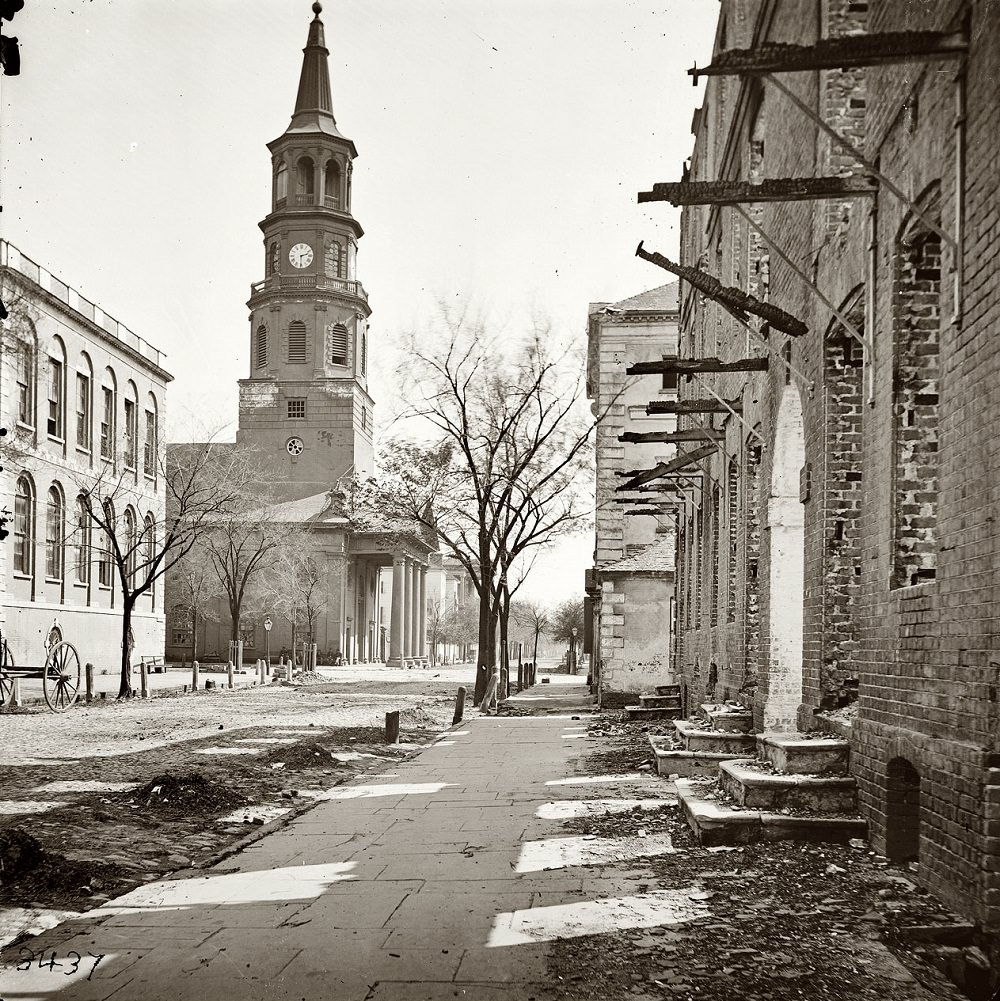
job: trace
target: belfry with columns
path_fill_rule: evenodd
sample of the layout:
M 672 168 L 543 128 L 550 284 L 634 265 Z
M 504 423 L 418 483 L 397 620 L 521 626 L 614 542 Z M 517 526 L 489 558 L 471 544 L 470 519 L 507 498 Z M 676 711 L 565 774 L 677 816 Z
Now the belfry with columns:
M 323 581 L 321 608 L 312 633 L 322 663 L 339 657 L 350 662 L 384 662 L 396 667 L 426 660 L 426 574 L 436 539 L 418 526 L 388 521 L 373 502 L 368 510 L 351 500 L 351 483 L 374 474 L 373 401 L 368 391 L 370 315 L 367 293 L 358 277 L 358 243 L 364 232 L 352 212 L 352 176 L 356 145 L 339 130 L 333 111 L 322 7 L 314 2 L 292 118 L 286 132 L 268 144 L 272 165 L 270 211 L 259 225 L 263 235 L 263 279 L 252 283 L 249 301 L 249 375 L 240 381 L 237 444 L 254 446 L 267 473 L 267 487 L 273 500 L 268 517 L 291 532 L 304 527 Z M 288 650 L 303 631 L 265 606 L 244 612 L 240 624 L 245 659 Z M 232 625 L 224 607 L 217 620 L 204 623 L 197 655 L 225 654 Z M 167 631 L 167 657 L 184 656 L 184 626 L 172 620 Z M 265 638 L 264 618 L 271 620 L 271 634 Z

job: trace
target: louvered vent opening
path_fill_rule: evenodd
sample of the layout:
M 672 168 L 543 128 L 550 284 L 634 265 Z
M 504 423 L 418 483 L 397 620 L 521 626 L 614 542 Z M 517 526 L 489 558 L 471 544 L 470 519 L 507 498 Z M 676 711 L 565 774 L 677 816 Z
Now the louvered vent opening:
M 261 368 L 265 367 L 267 363 L 267 328 L 264 326 L 260 326 L 257 331 L 256 354 L 256 367 Z
M 306 331 L 305 324 L 300 321 L 294 321 L 289 325 L 288 340 L 288 363 L 303 363 L 307 362 L 306 351 Z
M 342 323 L 331 326 L 329 333 L 329 360 L 331 364 L 346 366 L 348 350 L 348 330 Z

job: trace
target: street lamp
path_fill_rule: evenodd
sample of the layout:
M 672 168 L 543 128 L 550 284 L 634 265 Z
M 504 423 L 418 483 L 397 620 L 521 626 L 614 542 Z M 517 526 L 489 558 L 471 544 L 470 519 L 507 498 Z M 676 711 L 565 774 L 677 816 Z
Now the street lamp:
M 579 630 L 575 627 L 571 627 L 571 632 L 572 637 L 571 646 L 571 673 L 575 675 L 577 666 L 576 653 L 576 638 Z
M 266 661 L 269 668 L 270 665 L 269 640 L 270 633 L 273 623 L 269 616 L 266 616 L 263 623 L 265 631 L 266 643 Z

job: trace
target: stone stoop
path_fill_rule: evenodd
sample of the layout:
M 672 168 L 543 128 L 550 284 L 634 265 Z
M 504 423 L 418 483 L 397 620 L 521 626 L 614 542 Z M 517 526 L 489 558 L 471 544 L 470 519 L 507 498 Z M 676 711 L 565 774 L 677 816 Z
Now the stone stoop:
M 669 691 L 679 686 L 658 686 L 656 695 L 644 694 L 639 695 L 639 705 L 626 707 L 626 718 L 631 721 L 648 720 L 676 720 L 682 716 L 682 699 L 679 691 Z
M 711 720 L 690 720 L 674 719 L 675 734 L 673 739 L 653 735 L 649 738 L 656 760 L 657 772 L 661 775 L 715 775 L 720 762 L 746 757 L 753 752 L 756 738 L 752 733 L 733 730 L 713 730 Z
M 867 823 L 856 815 L 856 782 L 847 773 L 849 744 L 846 740 L 812 739 L 799 734 L 760 734 L 755 737 L 758 759 L 748 759 L 745 754 L 718 762 L 715 779 L 677 780 L 678 796 L 690 826 L 703 845 L 745 844 L 751 841 L 802 840 L 817 842 L 842 842 L 867 836 Z
M 679 698 L 681 694 L 681 686 L 678 684 L 670 684 L 666 685 L 654 686 L 656 695 L 661 696 L 674 695 Z

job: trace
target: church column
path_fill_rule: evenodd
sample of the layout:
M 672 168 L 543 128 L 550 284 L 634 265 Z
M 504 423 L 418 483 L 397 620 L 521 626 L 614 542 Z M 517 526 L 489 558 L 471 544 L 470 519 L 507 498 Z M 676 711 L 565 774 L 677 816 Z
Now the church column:
M 419 574 L 419 567 L 415 561 L 411 565 L 412 581 L 410 630 L 411 656 L 415 658 L 419 656 L 418 634 L 419 620 L 419 588 L 418 584 Z
M 402 628 L 402 654 L 405 661 L 412 657 L 413 599 L 413 563 L 407 556 L 404 563 L 404 584 Z
M 424 565 L 419 568 L 418 587 L 418 655 L 422 658 L 427 658 L 426 634 L 426 583 L 427 569 Z
M 405 562 L 403 557 L 395 556 L 393 562 L 393 572 L 391 602 L 390 639 L 387 664 L 396 667 L 402 666 L 403 657 L 404 589 Z

